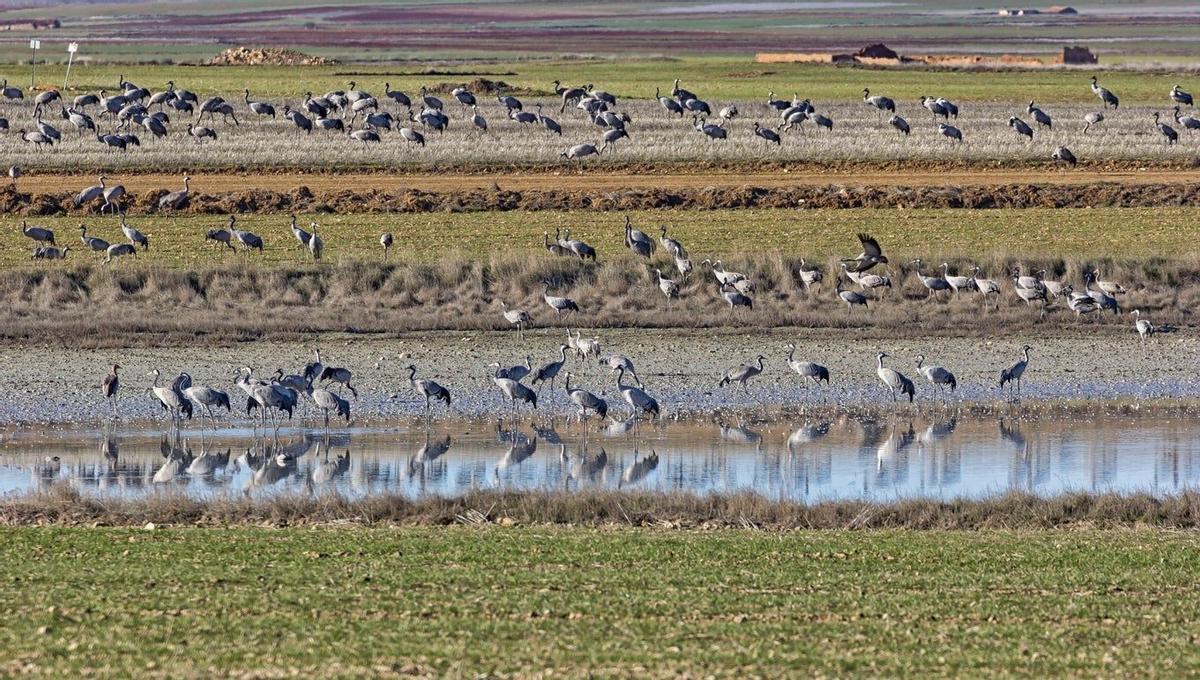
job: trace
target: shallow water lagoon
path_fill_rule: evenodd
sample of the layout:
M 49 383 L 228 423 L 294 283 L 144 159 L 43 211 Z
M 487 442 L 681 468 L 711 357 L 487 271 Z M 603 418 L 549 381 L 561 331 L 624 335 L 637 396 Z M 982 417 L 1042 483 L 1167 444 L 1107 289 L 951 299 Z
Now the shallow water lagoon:
M 279 493 L 424 496 L 453 496 L 477 489 L 560 490 L 596 488 L 708 494 L 754 492 L 767 498 L 806 502 L 852 499 L 888 501 L 910 498 L 980 498 L 1015 490 L 1049 496 L 1068 491 L 1174 493 L 1200 484 L 1200 426 L 1184 417 L 1150 415 L 1131 417 L 1004 419 L 961 416 L 935 420 L 841 417 L 833 419 L 742 426 L 692 422 L 655 425 L 609 422 L 604 428 L 561 423 L 500 427 L 491 421 L 411 422 L 393 427 L 340 430 L 282 430 L 277 437 L 240 429 L 167 433 L 142 429 L 114 430 L 13 431 L 4 437 L 0 455 L 0 494 L 14 495 L 65 485 L 96 496 L 138 497 L 152 494 L 181 493 L 202 498 L 241 493 L 264 497 Z

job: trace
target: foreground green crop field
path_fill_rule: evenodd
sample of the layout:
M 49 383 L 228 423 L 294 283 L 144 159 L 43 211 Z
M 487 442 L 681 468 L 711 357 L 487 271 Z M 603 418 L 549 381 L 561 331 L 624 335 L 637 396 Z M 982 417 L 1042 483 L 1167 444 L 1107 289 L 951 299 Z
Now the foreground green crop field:
M 1157 257 L 1180 258 L 1179 244 L 1191 240 L 1200 211 L 1194 208 L 1114 208 L 1108 209 L 938 210 L 836 209 L 793 210 L 775 209 L 602 212 L 535 211 L 531 212 L 299 215 L 300 225 L 306 229 L 314 218 L 325 242 L 327 263 L 382 258 L 378 237 L 385 231 L 395 234 L 392 257 L 429 262 L 444 256 L 478 258 L 524 252 L 543 256 L 542 233 L 563 228 L 596 247 L 602 258 L 627 253 L 623 245 L 623 215 L 629 214 L 635 226 L 657 237 L 659 225 L 667 225 L 670 234 L 684 243 L 696 265 L 705 257 L 726 258 L 738 253 L 780 252 L 821 262 L 832 257 L 858 254 L 855 232 L 870 231 L 895 257 L 921 257 L 931 262 L 944 257 L 988 258 L 1023 256 L 1143 260 Z M 287 215 L 245 216 L 237 224 L 264 237 L 265 252 L 235 253 L 204 240 L 206 230 L 227 225 L 227 217 L 218 216 L 130 217 L 129 222 L 151 237 L 151 250 L 115 262 L 114 267 L 155 266 L 196 269 L 243 259 L 255 265 L 294 266 L 310 259 L 291 236 Z M 90 234 L 115 242 L 124 241 L 117 218 L 31 218 L 29 224 L 54 228 L 59 244 L 73 247 L 66 261 L 30 261 L 32 242 L 21 234 L 19 222 L 10 220 L 0 239 L 0 270 L 35 267 L 71 267 L 81 262 L 100 263 L 102 254 L 82 251 L 77 224 L 87 223 Z
M 1200 603 L 1200 541 L 1192 534 L 1160 531 L 760 533 L 493 527 L 398 529 L 5 529 L 0 559 L 6 615 L 0 629 L 0 673 L 74 677 L 87 673 L 181 677 L 253 674 L 470 676 L 486 672 L 515 677 L 665 677 L 690 676 L 777 677 L 785 674 L 958 675 L 1185 675 L 1200 670 L 1191 626 Z
M 388 66 L 345 65 L 300 67 L 223 67 L 168 65 L 78 65 L 71 70 L 70 92 L 116 90 L 120 77 L 153 90 L 165 89 L 167 80 L 204 95 L 219 93 L 229 98 L 249 87 L 255 98 L 300 97 L 307 89 L 317 93 L 346 89 L 349 80 L 379 95 L 385 82 L 412 95 L 423 85 L 468 83 L 479 77 L 503 82 L 523 93 L 553 94 L 552 81 L 558 79 L 573 86 L 591 83 L 621 98 L 652 99 L 656 86 L 669 93 L 674 78 L 709 102 L 765 100 L 769 89 L 782 99 L 796 93 L 821 105 L 835 101 L 860 100 L 864 86 L 911 106 L 918 106 L 921 95 L 946 96 L 957 102 L 989 102 L 1090 103 L 1100 104 L 1089 88 L 1090 71 L 1054 70 L 991 72 L 861 69 L 805 64 L 756 64 L 752 59 L 730 57 L 672 59 L 601 59 L 447 62 L 417 62 Z M 1121 105 L 1168 105 L 1167 93 L 1174 84 L 1192 80 L 1179 73 L 1099 72 L 1104 85 L 1121 96 Z M 38 82 L 48 87 L 62 87 L 65 65 L 38 66 Z M 24 88 L 30 83 L 28 65 L 0 64 L 0 74 Z

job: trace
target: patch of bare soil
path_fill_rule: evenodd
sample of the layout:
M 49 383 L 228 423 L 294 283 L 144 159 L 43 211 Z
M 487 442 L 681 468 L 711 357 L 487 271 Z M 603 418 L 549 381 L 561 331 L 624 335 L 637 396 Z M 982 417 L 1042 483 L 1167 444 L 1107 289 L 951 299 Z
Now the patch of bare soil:
M 1078 185 L 1019 183 L 989 186 L 977 185 L 876 185 L 718 186 L 667 188 L 645 187 L 622 189 L 504 189 L 497 182 L 487 187 L 433 191 L 418 188 L 314 190 L 302 185 L 289 190 L 259 189 L 193 194 L 187 206 L 175 214 L 258 214 L 305 212 L 344 214 L 370 212 L 404 213 L 581 210 L 614 211 L 657 209 L 842 208 L 966 208 L 975 209 L 1200 206 L 1200 184 L 1130 184 L 1108 182 Z M 99 203 L 75 207 L 73 193 L 28 193 L 9 187 L 0 190 L 0 209 L 12 216 L 91 215 L 99 210 Z M 169 190 L 160 188 L 137 191 L 127 187 L 126 209 L 133 214 L 160 214 L 158 202 Z

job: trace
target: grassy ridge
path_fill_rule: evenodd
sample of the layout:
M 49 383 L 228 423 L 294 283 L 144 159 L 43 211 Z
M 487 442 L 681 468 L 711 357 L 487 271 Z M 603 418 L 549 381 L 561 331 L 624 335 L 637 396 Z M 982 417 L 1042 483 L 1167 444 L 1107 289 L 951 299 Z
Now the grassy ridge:
M 657 225 L 667 225 L 670 234 L 684 243 L 697 265 L 702 258 L 779 251 L 785 255 L 806 257 L 815 262 L 858 253 L 855 232 L 871 231 L 894 256 L 932 260 L 945 257 L 985 258 L 1011 256 L 1138 259 L 1180 257 L 1179 244 L 1191 240 L 1200 210 L 1193 208 L 1107 208 L 1089 209 L 954 210 L 824 209 L 803 210 L 765 209 L 694 211 L 629 211 L 635 225 L 657 238 Z M 382 258 L 378 238 L 385 230 L 394 234 L 393 257 L 426 262 L 450 255 L 473 259 L 517 252 L 541 253 L 542 232 L 563 228 L 597 248 L 602 259 L 624 252 L 621 213 L 537 212 L 299 215 L 304 229 L 315 218 L 326 245 L 326 262 L 342 262 Z M 117 262 L 119 268 L 150 266 L 196 270 L 242 259 L 259 266 L 293 266 L 307 261 L 290 232 L 286 215 L 239 217 L 238 226 L 264 236 L 265 252 L 235 255 L 204 241 L 206 230 L 226 225 L 224 216 L 130 217 L 130 223 L 151 237 L 152 250 Z M 81 262 L 100 262 L 102 255 L 82 251 L 77 225 L 82 221 L 89 225 L 89 234 L 115 242 L 124 240 L 116 218 L 29 218 L 29 224 L 54 228 L 60 244 L 73 246 L 68 261 L 30 261 L 32 242 L 20 233 L 20 222 L 10 220 L 0 239 L 0 270 L 36 267 L 70 268 Z
M 345 88 L 351 79 L 380 96 L 385 82 L 412 95 L 422 85 L 469 82 L 479 77 L 502 81 L 521 91 L 552 94 L 552 80 L 578 85 L 591 83 L 622 98 L 652 98 L 657 86 L 669 92 L 674 78 L 680 78 L 684 87 L 711 101 L 764 101 L 769 90 L 788 99 L 794 92 L 821 105 L 833 101 L 859 100 L 864 86 L 913 107 L 922 95 L 945 96 L 959 102 L 989 102 L 1100 103 L 1088 86 L 1091 72 L 1054 70 L 995 72 L 959 72 L 907 69 L 899 70 L 856 69 L 806 64 L 757 64 L 747 58 L 720 57 L 679 59 L 478 61 L 442 64 L 417 63 L 386 66 L 345 65 L 301 67 L 218 67 L 167 65 L 77 65 L 72 69 L 70 91 L 115 90 L 120 76 L 152 90 L 163 89 L 167 80 L 202 94 L 219 93 L 228 97 L 249 88 L 256 98 L 296 97 L 308 89 L 316 93 Z M 1122 105 L 1169 106 L 1167 95 L 1173 84 L 1190 80 L 1176 73 L 1101 72 L 1101 82 L 1120 97 Z M 66 66 L 49 65 L 38 68 L 38 81 L 48 87 L 61 87 Z M 7 65 L 0 72 L 22 88 L 28 86 L 28 66 Z M 425 70 L 462 75 L 424 75 Z
M 483 673 L 660 677 L 714 673 L 729 677 L 867 673 L 875 675 L 1013 673 L 1035 675 L 1187 674 L 1198 669 L 1187 623 L 1199 603 L 1196 536 L 1161 531 L 1008 533 L 804 532 L 780 534 L 725 530 L 704 533 L 546 528 L 322 529 L 23 529 L 0 530 L 6 625 L 0 628 L 0 671 L 79 676 L 86 668 L 113 674 L 236 675 L 241 671 L 341 675 L 399 672 L 427 676 Z

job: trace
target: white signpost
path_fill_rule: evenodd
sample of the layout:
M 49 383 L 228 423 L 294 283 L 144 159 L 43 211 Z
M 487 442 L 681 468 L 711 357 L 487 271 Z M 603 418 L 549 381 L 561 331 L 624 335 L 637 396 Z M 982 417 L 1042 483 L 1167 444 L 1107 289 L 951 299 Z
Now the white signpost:
M 29 44 L 32 53 L 31 64 L 31 89 L 35 89 L 36 77 L 36 57 L 37 51 L 41 46 L 40 39 L 31 39 Z
M 70 42 L 67 48 L 69 54 L 68 63 L 64 80 L 63 89 L 64 93 L 66 90 L 74 55 L 78 49 L 78 42 Z

